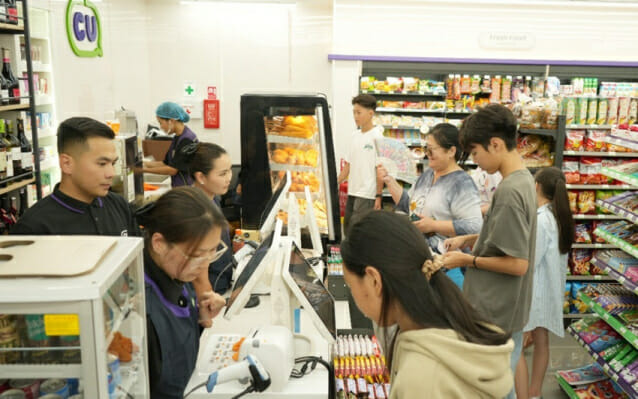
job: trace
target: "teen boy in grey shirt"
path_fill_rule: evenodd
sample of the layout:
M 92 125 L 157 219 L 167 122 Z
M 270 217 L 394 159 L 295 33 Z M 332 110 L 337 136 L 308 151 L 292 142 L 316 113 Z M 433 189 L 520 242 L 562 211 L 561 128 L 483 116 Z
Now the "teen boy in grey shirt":
M 461 144 L 479 166 L 491 174 L 499 170 L 503 179 L 496 191 L 479 235 L 465 235 L 446 240 L 446 247 L 450 250 L 473 246 L 472 255 L 459 252 L 449 252 L 444 255 L 444 263 L 447 268 L 467 266 L 464 287 L 465 296 L 476 308 L 501 328 L 512 333 L 515 344 L 511 364 L 513 375 L 522 351 L 522 330 L 528 320 L 531 303 L 537 213 L 535 183 L 532 175 L 524 166 L 516 148 L 517 121 L 509 109 L 496 103 L 483 108 L 465 120 L 461 129 Z M 513 391 L 508 397 L 516 398 Z

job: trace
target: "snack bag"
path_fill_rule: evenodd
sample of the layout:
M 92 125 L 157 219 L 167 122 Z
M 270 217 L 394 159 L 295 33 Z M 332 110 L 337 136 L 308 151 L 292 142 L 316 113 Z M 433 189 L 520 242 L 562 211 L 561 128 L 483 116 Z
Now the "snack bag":
M 569 157 L 565 157 L 563 161 L 562 170 L 565 175 L 567 185 L 568 184 L 576 184 L 580 183 L 580 179 L 579 165 L 578 158 Z
M 597 190 L 596 193 L 596 200 L 605 200 L 612 197 L 613 195 L 613 191 L 609 190 Z M 602 214 L 609 214 L 612 212 L 610 212 L 606 209 L 598 205 L 596 205 L 596 209 L 597 213 Z
M 604 130 L 588 130 L 586 135 L 585 144 L 585 151 L 590 152 L 607 152 L 607 144 L 605 140 L 607 136 L 607 132 Z
M 599 221 L 593 221 L 592 230 L 592 239 L 594 243 L 606 243 L 606 241 L 602 238 L 598 236 L 595 232 L 596 230 L 603 222 Z
M 591 98 L 588 101 L 587 125 L 592 125 L 596 124 L 598 111 L 598 100 L 595 98 Z
M 592 157 L 590 158 L 581 158 L 580 162 L 580 166 L 581 184 L 599 184 L 606 179 L 602 173 L 602 158 Z
M 588 308 L 586 304 L 580 300 L 578 296 L 578 293 L 586 284 L 573 282 L 572 285 L 572 298 L 571 302 L 572 306 L 572 313 L 579 314 L 587 313 Z
M 588 99 L 584 97 L 578 97 L 576 101 L 576 106 L 575 121 L 574 123 L 581 125 L 586 124 L 587 120 L 588 108 Z
M 634 98 L 632 98 L 630 102 L 629 109 L 629 116 L 628 121 L 630 125 L 636 123 L 638 119 L 638 99 Z
M 375 78 L 371 76 L 362 76 L 360 80 L 360 91 L 365 92 L 373 89 L 374 85 Z
M 597 115 L 596 124 L 600 125 L 604 125 L 607 123 L 608 105 L 609 100 L 605 98 L 601 98 L 598 102 L 598 111 Z
M 492 77 L 491 86 L 490 102 L 499 102 L 501 98 L 501 76 L 496 76 Z
M 570 191 L 572 190 L 568 191 L 568 197 L 570 209 L 570 213 L 574 214 L 578 213 L 578 205 L 577 207 L 578 199 L 578 191 Z
M 623 97 L 619 99 L 618 108 L 618 124 L 624 124 L 628 123 L 630 103 L 630 98 L 628 97 Z
M 617 97 L 612 97 L 608 99 L 608 109 L 607 124 L 612 125 L 614 125 L 618 123 L 618 116 L 619 98 Z
M 595 191 L 586 190 L 578 192 L 578 214 L 589 214 L 595 212 Z
M 522 157 L 524 158 L 530 155 L 534 152 L 538 150 L 541 145 L 543 144 L 543 140 L 539 136 L 535 135 L 523 135 L 519 140 L 517 144 L 517 150 Z
M 564 314 L 569 314 L 570 312 L 570 308 L 571 286 L 572 286 L 571 282 L 567 282 L 565 285 L 563 311 Z
M 584 147 L 586 131 L 584 130 L 567 130 L 566 134 L 565 151 L 583 151 Z
M 577 103 L 576 98 L 572 97 L 567 97 L 563 99 L 562 107 L 562 112 L 565 116 L 566 120 L 566 125 L 571 125 L 576 123 Z
M 574 249 L 572 252 L 572 271 L 571 269 L 573 275 L 589 275 L 590 268 L 591 254 L 590 250 L 584 249 Z
M 403 82 L 403 88 L 404 92 L 414 92 L 418 91 L 419 80 L 418 78 L 410 77 L 404 77 L 402 78 Z
M 575 225 L 575 233 L 574 242 L 579 243 L 592 243 L 591 231 L 591 225 L 588 223 L 579 223 Z

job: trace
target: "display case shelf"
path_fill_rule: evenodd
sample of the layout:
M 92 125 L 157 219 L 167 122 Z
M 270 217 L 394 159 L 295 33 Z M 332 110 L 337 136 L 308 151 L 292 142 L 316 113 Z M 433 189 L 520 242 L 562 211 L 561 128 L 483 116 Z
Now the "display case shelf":
M 610 177 L 634 186 L 638 186 L 638 178 L 630 174 L 620 172 L 612 167 L 602 167 L 602 174 L 608 177 Z
M 12 24 L 0 23 L 0 34 L 23 34 L 25 31 L 23 26 L 20 26 Z
M 602 228 L 598 227 L 594 232 L 598 237 L 602 238 L 609 243 L 635 257 L 638 257 L 638 248 L 623 240 L 609 233 Z
M 272 162 L 270 164 L 270 170 L 273 171 L 280 171 L 303 172 L 313 172 L 317 170 L 318 168 L 317 167 L 305 166 L 296 165 L 280 164 Z
M 610 278 L 616 281 L 621 284 L 626 288 L 636 294 L 638 294 L 638 285 L 613 268 L 603 261 L 595 257 L 593 257 L 591 261 L 594 265 L 607 272 Z
M 614 137 L 606 137 L 605 140 L 608 143 L 632 149 L 633 150 L 638 151 L 638 143 L 631 141 L 618 138 Z
M 608 200 L 597 200 L 596 203 L 599 206 L 613 213 L 618 217 L 629 220 L 634 223 L 638 224 L 638 214 L 629 211 L 616 205 Z M 621 195 L 613 197 L 615 201 L 634 196 L 638 196 L 638 192 L 628 192 Z
M 638 189 L 638 187 L 631 185 L 623 184 L 625 185 L 611 185 L 607 184 L 599 185 L 591 185 L 571 184 L 567 184 L 566 187 L 567 189 L 580 190 L 609 190 L 632 189 Z
M 57 364 L 41 365 L 17 365 L 0 365 L 0 374 L 2 378 L 11 379 L 38 379 L 61 378 L 81 378 L 83 374 L 82 371 L 82 367 L 80 364 L 66 365 Z
M 265 137 L 267 137 L 267 143 L 286 144 L 297 144 L 316 145 L 314 139 L 309 139 L 292 137 L 273 134 L 269 134 Z
M 621 157 L 634 158 L 638 158 L 638 153 L 634 152 L 594 152 L 572 151 L 566 151 L 562 153 L 565 156 L 574 156 L 597 157 Z
M 638 398 L 638 391 L 634 390 L 631 384 L 625 381 L 616 371 L 612 369 L 606 361 L 601 357 L 586 343 L 582 339 L 571 327 L 567 327 L 568 332 L 588 353 L 602 368 L 605 373 L 615 382 L 620 386 L 620 388 L 632 398 Z
M 629 343 L 634 347 L 638 349 L 638 336 L 631 331 L 618 319 L 603 309 L 601 305 L 594 301 L 582 291 L 577 294 L 582 301 L 608 324 Z
M 608 249 L 617 248 L 617 246 L 612 244 L 605 244 L 595 243 L 593 244 L 574 244 L 573 243 L 572 248 L 577 249 Z
M 360 94 L 386 95 L 391 96 L 402 96 L 404 97 L 415 96 L 434 97 L 445 98 L 447 94 L 445 93 L 428 92 L 422 91 L 407 92 L 397 91 L 391 91 L 389 92 L 377 90 L 369 90 L 367 91 L 361 91 Z
M 10 105 L 6 105 L 0 106 L 0 112 L 10 111 L 27 110 L 30 108 L 30 104 L 14 104 Z
M 421 131 L 421 128 L 412 126 L 408 126 L 396 125 L 397 126 L 392 125 L 388 125 L 384 124 L 385 125 L 381 125 L 385 128 L 383 129 L 391 129 L 408 130 L 412 130 Z

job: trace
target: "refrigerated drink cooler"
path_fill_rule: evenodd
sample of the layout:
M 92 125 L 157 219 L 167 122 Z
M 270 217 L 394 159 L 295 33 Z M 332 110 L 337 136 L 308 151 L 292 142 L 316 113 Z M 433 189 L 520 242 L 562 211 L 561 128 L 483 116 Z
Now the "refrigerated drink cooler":
M 241 200 L 241 217 L 243 229 L 256 230 L 260 228 L 266 217 L 264 210 L 279 181 L 287 171 L 291 171 L 291 183 L 289 192 L 294 193 L 298 198 L 300 213 L 304 213 L 308 206 L 312 205 L 323 240 L 329 242 L 341 242 L 341 229 L 338 196 L 337 174 L 328 104 L 325 96 L 320 94 L 246 94 L 241 96 L 241 156 L 242 166 L 240 174 L 240 182 L 242 187 Z M 312 204 L 308 203 L 304 194 L 305 186 L 310 187 Z M 281 218 L 285 220 L 286 214 L 282 212 Z

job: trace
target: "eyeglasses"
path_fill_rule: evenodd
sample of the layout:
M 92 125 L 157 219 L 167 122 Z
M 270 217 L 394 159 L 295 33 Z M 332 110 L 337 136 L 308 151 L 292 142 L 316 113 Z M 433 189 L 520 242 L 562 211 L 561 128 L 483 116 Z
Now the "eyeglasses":
M 178 246 L 174 246 L 181 255 L 187 260 L 189 264 L 194 265 L 202 264 L 201 263 L 206 261 L 210 263 L 214 262 L 220 259 L 223 254 L 229 249 L 225 243 L 226 242 L 221 241 L 217 248 L 213 251 L 211 251 L 208 255 L 195 257 L 190 255 L 185 254 Z

